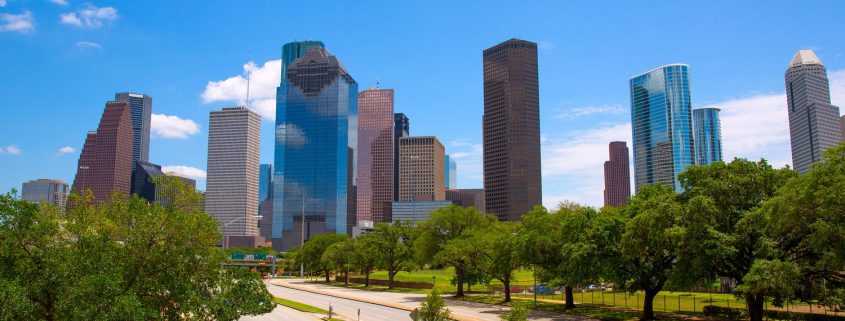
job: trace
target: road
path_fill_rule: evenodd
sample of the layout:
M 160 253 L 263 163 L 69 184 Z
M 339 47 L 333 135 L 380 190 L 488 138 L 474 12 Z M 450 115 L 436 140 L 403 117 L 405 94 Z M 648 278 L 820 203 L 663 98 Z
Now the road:
M 279 297 L 314 306 L 325 310 L 329 309 L 330 303 L 334 312 L 339 314 L 344 319 L 350 321 L 358 321 L 357 313 L 360 308 L 361 314 L 360 321 L 412 321 L 408 312 L 404 310 L 333 297 L 292 289 L 270 284 L 268 284 L 268 289 L 273 296 Z M 277 320 L 275 319 L 255 319 L 260 321 L 269 320 Z
M 249 316 L 240 318 L 239 321 L 320 321 L 319 316 L 305 313 L 282 306 L 278 306 L 270 313 L 257 316 Z

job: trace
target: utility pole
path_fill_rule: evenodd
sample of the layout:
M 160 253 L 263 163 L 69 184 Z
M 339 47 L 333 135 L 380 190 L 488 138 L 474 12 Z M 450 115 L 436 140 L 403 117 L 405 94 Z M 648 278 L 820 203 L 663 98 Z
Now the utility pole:
M 304 246 L 304 242 L 305 238 L 304 239 L 305 229 L 305 216 L 304 191 L 301 196 L 301 239 L 300 250 L 302 250 Z M 304 276 L 304 262 L 301 262 L 300 271 L 300 277 L 303 278 Z

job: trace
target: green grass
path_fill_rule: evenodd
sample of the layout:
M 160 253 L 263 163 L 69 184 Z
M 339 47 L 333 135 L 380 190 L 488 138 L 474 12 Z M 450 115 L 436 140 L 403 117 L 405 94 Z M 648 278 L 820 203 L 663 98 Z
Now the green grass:
M 402 282 L 417 282 L 430 284 L 434 279 L 436 288 L 442 292 L 456 292 L 456 287 L 450 283 L 454 276 L 454 268 L 445 268 L 447 269 L 423 270 L 408 272 L 403 271 L 396 274 L 395 280 Z M 516 270 L 513 277 L 512 286 L 531 286 L 533 283 L 533 274 L 531 270 Z M 377 271 L 371 274 L 371 279 L 387 280 L 388 276 L 386 271 Z M 473 291 L 489 292 L 492 288 L 487 285 L 473 285 L 469 288 Z M 492 280 L 490 285 L 496 287 L 501 287 L 501 283 L 497 280 Z
M 274 297 L 273 302 L 283 306 L 291 308 L 302 312 L 309 313 L 317 314 L 328 315 L 328 311 L 323 309 L 302 303 L 278 297 Z M 331 318 L 326 321 L 342 321 L 341 319 Z

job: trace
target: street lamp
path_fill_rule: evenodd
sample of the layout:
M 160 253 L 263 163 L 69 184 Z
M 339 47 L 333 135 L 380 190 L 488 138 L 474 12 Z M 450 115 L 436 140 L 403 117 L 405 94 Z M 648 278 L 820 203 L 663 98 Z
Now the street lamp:
M 244 220 L 249 217 L 252 217 L 258 220 L 262 219 L 264 217 L 261 215 L 253 215 L 249 216 L 242 216 L 228 221 L 223 224 L 224 236 L 224 248 L 228 248 L 230 235 L 225 235 L 225 228 L 230 225 L 234 223 L 239 221 Z

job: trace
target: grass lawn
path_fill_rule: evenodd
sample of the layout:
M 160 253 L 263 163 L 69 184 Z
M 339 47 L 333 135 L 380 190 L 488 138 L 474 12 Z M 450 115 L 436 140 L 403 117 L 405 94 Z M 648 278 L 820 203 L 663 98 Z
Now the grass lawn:
M 412 282 L 431 283 L 434 279 L 436 288 L 441 292 L 452 292 L 456 291 L 456 287 L 450 282 L 454 276 L 454 268 L 445 268 L 447 269 L 425 270 L 420 270 L 409 272 L 404 271 L 397 273 L 395 280 L 403 282 Z M 512 286 L 529 286 L 533 285 L 533 274 L 531 270 L 517 270 L 512 281 Z M 387 280 L 388 276 L 386 271 L 377 271 L 371 274 L 371 279 Z M 490 291 L 490 287 L 486 285 L 473 285 L 468 288 L 474 291 Z M 490 285 L 501 287 L 501 283 L 497 280 L 492 280 Z
M 328 311 L 323 309 L 302 303 L 278 297 L 274 297 L 272 301 L 278 304 L 284 306 L 303 312 L 317 314 L 328 315 Z M 339 319 L 331 318 L 326 321 L 343 321 Z

